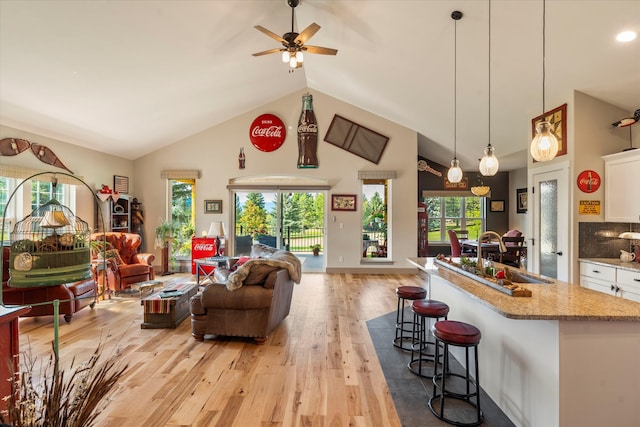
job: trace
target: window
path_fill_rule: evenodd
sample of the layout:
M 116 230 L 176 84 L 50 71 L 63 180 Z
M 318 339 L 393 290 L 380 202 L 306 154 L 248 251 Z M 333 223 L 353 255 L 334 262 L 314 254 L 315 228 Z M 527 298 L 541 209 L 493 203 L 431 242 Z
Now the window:
M 483 199 L 479 197 L 430 196 L 425 198 L 429 220 L 429 227 L 428 236 L 429 242 L 448 242 L 447 230 L 451 229 L 456 230 L 467 230 L 469 239 L 478 239 L 479 235 L 484 231 L 485 225 L 485 211 Z
M 15 202 L 8 206 L 8 210 L 5 212 L 8 200 L 15 187 L 15 179 L 6 177 L 0 177 L 0 214 L 5 218 L 4 229 L 2 230 L 4 240 L 9 240 L 9 234 L 15 220 Z
M 54 191 L 53 184 L 49 181 L 41 181 L 33 180 L 31 184 L 31 207 L 32 211 L 54 198 L 61 203 L 65 205 L 65 185 L 60 184 L 56 186 Z
M 53 184 L 48 180 L 33 180 L 24 182 L 20 179 L 5 176 L 0 178 L 0 215 L 5 215 L 4 241 L 8 241 L 13 227 L 17 221 L 21 221 L 24 217 L 48 201 L 53 197 L 63 205 L 75 212 L 75 185 L 58 183 L 53 193 Z M 13 199 L 9 200 L 13 192 Z
M 389 180 L 383 179 L 362 179 L 362 258 L 388 258 L 388 253 L 387 249 L 388 245 L 387 241 L 389 232 L 388 225 L 388 184 Z
M 171 220 L 176 227 L 178 234 L 171 246 L 173 257 L 178 256 L 184 256 L 189 257 L 191 254 L 191 239 L 195 233 L 195 207 L 193 203 L 195 190 L 195 179 L 178 179 L 174 180 L 169 180 L 171 207 Z

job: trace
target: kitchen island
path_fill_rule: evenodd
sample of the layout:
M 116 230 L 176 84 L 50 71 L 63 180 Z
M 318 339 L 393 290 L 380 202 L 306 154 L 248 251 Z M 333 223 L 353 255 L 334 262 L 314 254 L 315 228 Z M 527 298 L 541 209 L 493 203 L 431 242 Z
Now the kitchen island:
M 429 297 L 445 302 L 450 306 L 449 319 L 465 321 L 478 327 L 483 333 L 479 348 L 480 378 L 481 386 L 517 426 L 637 426 L 640 419 L 640 304 L 611 296 L 560 281 L 547 284 L 522 284 L 531 291 L 531 297 L 516 297 L 505 294 L 445 267 L 434 265 L 433 258 L 408 258 L 410 263 L 428 274 Z M 453 353 L 456 359 L 464 361 L 462 354 Z

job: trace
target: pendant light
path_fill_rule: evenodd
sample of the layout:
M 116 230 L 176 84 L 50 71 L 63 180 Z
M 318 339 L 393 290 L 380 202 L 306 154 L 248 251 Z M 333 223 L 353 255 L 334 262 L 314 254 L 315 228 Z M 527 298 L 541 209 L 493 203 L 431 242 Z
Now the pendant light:
M 488 55 L 488 144 L 484 151 L 484 155 L 480 161 L 479 168 L 480 173 L 484 176 L 493 176 L 498 172 L 499 166 L 499 162 L 494 153 L 494 149 L 491 143 L 491 0 L 489 0 L 489 22 L 488 26 L 489 30 Z
M 459 165 L 459 162 L 457 158 L 457 21 L 461 19 L 463 15 L 461 11 L 455 11 L 451 13 L 451 17 L 454 21 L 454 157 L 451 162 L 451 166 L 447 174 L 448 181 L 452 183 L 457 183 L 461 181 L 463 176 L 463 172 Z
M 551 124 L 543 117 L 541 121 L 537 123 L 535 128 L 536 134 L 531 143 L 530 152 L 534 160 L 539 161 L 548 161 L 553 159 L 557 155 L 558 149 L 558 141 L 551 129 Z M 546 45 L 545 33 L 546 31 L 546 1 L 543 0 L 543 46 L 542 51 L 543 55 L 542 92 L 543 115 L 545 111 L 545 67 Z

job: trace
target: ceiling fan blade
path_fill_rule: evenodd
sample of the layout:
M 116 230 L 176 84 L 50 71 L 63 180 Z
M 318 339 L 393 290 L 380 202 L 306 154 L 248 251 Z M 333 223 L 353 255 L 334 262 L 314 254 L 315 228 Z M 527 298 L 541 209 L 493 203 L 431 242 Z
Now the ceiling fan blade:
M 315 46 L 304 46 L 300 49 L 309 53 L 314 54 L 335 55 L 336 55 L 338 51 L 339 50 L 330 48 Z
M 254 28 L 255 28 L 263 33 L 281 43 L 282 43 L 286 44 L 287 42 L 280 36 L 263 27 L 259 25 L 254 26 Z
M 304 44 L 309 39 L 321 28 L 318 24 L 314 23 L 312 23 L 307 27 L 295 38 L 294 42 L 297 44 Z
M 275 49 L 271 49 L 255 53 L 251 54 L 254 56 L 260 56 L 269 54 L 273 53 L 277 53 L 282 51 L 285 49 L 277 48 L 273 48 Z

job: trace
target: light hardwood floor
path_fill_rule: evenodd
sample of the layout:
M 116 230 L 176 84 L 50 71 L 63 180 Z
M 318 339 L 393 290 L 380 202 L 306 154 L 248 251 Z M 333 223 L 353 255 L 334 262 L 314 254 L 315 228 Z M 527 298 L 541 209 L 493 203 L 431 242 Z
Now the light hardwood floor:
M 106 355 L 116 351 L 129 366 L 112 396 L 112 401 L 99 418 L 99 426 L 239 426 L 329 426 L 388 427 L 401 426 L 365 322 L 396 309 L 395 288 L 402 285 L 422 286 L 425 282 L 421 275 L 396 275 L 304 274 L 301 283 L 295 286 L 290 314 L 261 347 L 245 339 L 216 339 L 198 343 L 190 336 L 190 320 L 186 320 L 176 329 L 140 329 L 142 309 L 138 298 L 122 298 L 99 302 L 94 310 L 84 309 L 77 313 L 70 324 L 60 323 L 60 353 L 63 363 L 68 363 L 74 355 L 78 361 L 86 359 L 102 341 Z M 32 354 L 48 357 L 53 336 L 52 317 L 24 318 L 20 321 L 21 349 L 31 347 Z

